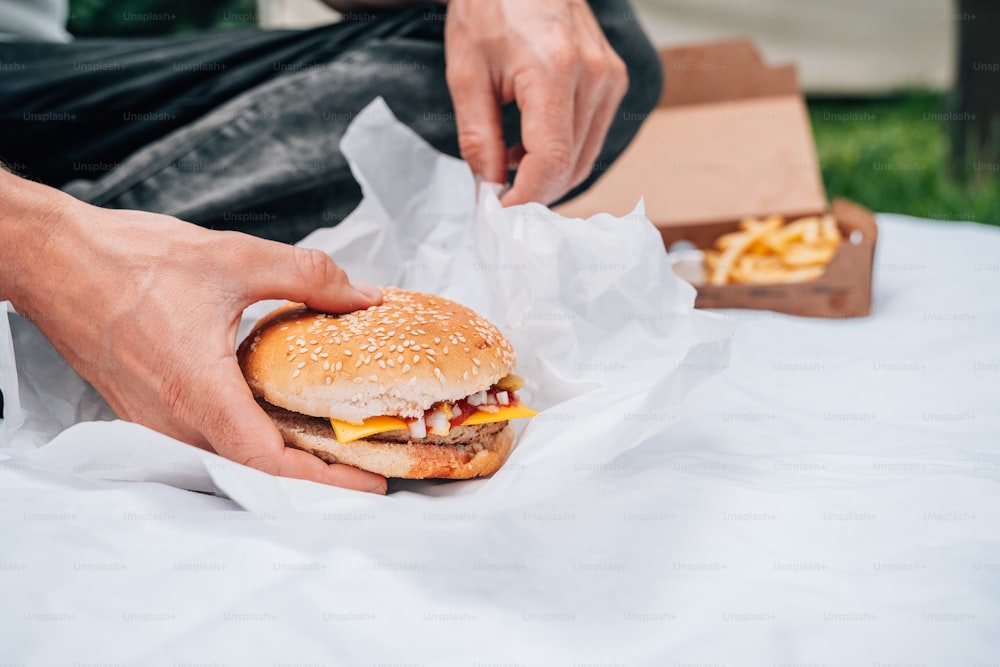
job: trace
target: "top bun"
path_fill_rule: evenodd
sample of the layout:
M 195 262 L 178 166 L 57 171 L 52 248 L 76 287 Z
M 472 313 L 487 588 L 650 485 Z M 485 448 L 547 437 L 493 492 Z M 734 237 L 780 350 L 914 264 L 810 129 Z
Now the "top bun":
M 418 418 L 437 401 L 454 401 L 489 387 L 511 372 L 516 362 L 513 349 L 500 330 L 470 309 L 446 299 L 422 293 L 389 288 L 383 290 L 383 305 L 341 315 L 317 312 L 297 303 L 286 304 L 262 318 L 238 350 L 238 361 L 252 391 L 269 403 L 302 414 L 358 423 L 369 417 L 382 415 Z

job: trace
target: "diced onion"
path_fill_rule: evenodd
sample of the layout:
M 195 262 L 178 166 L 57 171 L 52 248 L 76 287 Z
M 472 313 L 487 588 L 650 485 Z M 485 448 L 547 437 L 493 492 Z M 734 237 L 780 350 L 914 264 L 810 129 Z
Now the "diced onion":
M 425 422 L 423 418 L 419 418 L 408 422 L 408 426 L 411 436 L 415 438 L 425 438 L 427 435 L 427 431 Z
M 496 393 L 496 400 L 499 405 L 506 406 L 510 404 L 508 392 L 504 391 L 500 391 Z
M 499 412 L 499 406 L 493 405 L 482 405 L 477 407 L 479 410 L 490 414 L 495 414 Z
M 487 395 L 487 399 L 486 403 L 489 405 L 497 405 L 497 399 L 494 393 L 492 392 L 488 392 Z
M 469 404 L 475 406 L 481 406 L 487 402 L 487 393 L 484 389 L 471 395 L 466 399 Z
M 439 410 L 434 410 L 426 415 L 426 424 L 430 432 L 435 435 L 447 435 L 450 430 L 450 422 L 444 413 Z

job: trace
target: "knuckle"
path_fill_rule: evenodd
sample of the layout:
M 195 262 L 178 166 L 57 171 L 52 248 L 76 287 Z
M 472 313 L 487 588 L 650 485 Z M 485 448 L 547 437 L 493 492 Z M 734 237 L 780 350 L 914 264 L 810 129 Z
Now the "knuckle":
M 628 68 L 622 59 L 617 54 L 611 59 L 608 73 L 614 85 L 614 92 L 622 97 L 626 93 L 630 84 L 630 78 Z
M 613 65 L 611 61 L 602 53 L 598 52 L 587 52 L 581 59 L 581 64 L 583 69 L 589 76 L 596 77 L 603 77 L 611 73 Z
M 472 68 L 463 63 L 457 64 L 448 63 L 445 69 L 446 80 L 451 88 L 461 90 L 477 84 L 480 75 Z
M 479 156 L 488 151 L 490 143 L 485 135 L 481 131 L 466 128 L 458 131 L 458 142 L 463 154 Z
M 276 457 L 257 454 L 243 456 L 239 457 L 235 460 L 241 464 L 277 476 L 280 472 L 280 462 Z
M 574 162 L 572 152 L 566 144 L 561 142 L 557 143 L 550 143 L 546 148 L 544 155 L 544 159 L 547 166 L 553 173 L 553 180 L 566 180 L 566 176 L 573 167 Z
M 333 263 L 329 256 L 317 249 L 294 247 L 295 262 L 300 276 L 305 283 L 315 285 L 324 285 L 335 283 L 346 282 L 346 276 L 341 268 Z
M 568 75 L 573 73 L 579 64 L 580 60 L 574 48 L 568 42 L 558 42 L 550 48 L 548 54 L 548 61 L 549 65 L 554 72 L 560 75 Z

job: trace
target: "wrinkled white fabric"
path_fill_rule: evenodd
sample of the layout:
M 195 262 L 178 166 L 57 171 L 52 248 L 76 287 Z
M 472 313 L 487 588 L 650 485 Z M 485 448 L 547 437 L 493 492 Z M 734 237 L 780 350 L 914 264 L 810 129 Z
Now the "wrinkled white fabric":
M 1000 229 L 881 215 L 873 316 L 841 322 L 736 310 L 731 367 L 679 403 L 665 375 L 643 395 L 641 364 L 624 362 L 590 384 L 577 378 L 602 368 L 574 369 L 545 346 L 533 360 L 531 304 L 549 303 L 562 315 L 590 307 L 540 288 L 521 301 L 516 281 L 461 266 L 438 268 L 455 298 L 487 275 L 495 291 L 477 291 L 473 300 L 510 333 L 533 380 L 533 399 L 552 416 L 529 425 L 507 471 L 486 482 L 401 484 L 385 499 L 265 476 L 122 422 L 80 422 L 37 450 L 26 440 L 0 468 L 0 647 L 14 664 L 445 665 L 774 665 L 989 664 L 997 654 L 996 620 L 1000 615 L 1000 355 Z M 408 286 L 423 287 L 419 265 L 439 250 L 416 247 L 384 261 Z M 723 359 L 720 341 L 696 346 L 707 355 L 676 362 L 676 377 L 716 373 Z M 602 411 L 602 382 L 636 390 L 612 423 Z M 634 318 L 627 326 L 665 326 L 694 340 L 700 331 L 689 315 L 654 322 Z M 525 220 L 518 235 L 553 234 L 559 224 Z M 594 231 L 614 254 L 630 242 L 604 234 L 599 222 Z M 577 344 L 589 355 L 600 336 L 590 328 Z M 345 233 L 342 248 L 365 248 L 364 234 Z M 635 358 L 660 349 L 657 339 L 635 348 Z M 427 174 L 428 201 L 437 201 L 434 174 Z M 479 214 L 489 216 L 491 197 L 486 194 Z M 476 234 L 497 233 L 480 219 Z M 26 335 L 22 321 L 14 325 L 15 341 Z M 182 489 L 223 492 L 232 500 Z M 612 328 L 612 317 L 591 326 Z M 383 212 L 406 214 L 383 202 Z M 593 437 L 581 434 L 593 419 Z M 621 304 L 600 303 L 603 313 Z

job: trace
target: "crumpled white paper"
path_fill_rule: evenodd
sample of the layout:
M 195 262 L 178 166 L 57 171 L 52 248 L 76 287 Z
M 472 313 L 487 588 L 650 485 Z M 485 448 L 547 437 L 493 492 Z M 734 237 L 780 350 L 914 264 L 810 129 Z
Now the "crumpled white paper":
M 641 204 L 624 219 L 602 214 L 587 220 L 565 218 L 538 204 L 502 208 L 493 187 L 478 188 L 466 162 L 440 154 L 394 117 L 381 98 L 358 114 L 341 145 L 364 192 L 363 203 L 337 227 L 318 230 L 299 244 L 327 251 L 349 274 L 370 282 L 437 293 L 472 307 L 505 331 L 518 355 L 518 372 L 528 380 L 522 397 L 542 414 L 519 424 L 520 436 L 507 464 L 491 478 L 461 482 L 400 482 L 389 488 L 396 492 L 385 498 L 265 475 L 142 428 L 113 419 L 107 404 L 64 363 L 33 326 L 12 314 L 10 326 L 0 318 L 0 385 L 7 401 L 6 418 L 0 426 L 3 450 L 30 465 L 108 479 L 154 481 L 226 495 L 248 509 L 277 515 L 284 512 L 362 509 L 406 502 L 445 502 L 431 496 L 462 496 L 462 507 L 488 499 L 487 511 L 529 502 L 540 494 L 554 493 L 567 472 L 597 472 L 615 456 L 670 426 L 687 394 L 727 366 L 732 323 L 721 316 L 694 310 L 694 289 L 673 274 L 657 230 L 645 218 Z M 276 302 L 262 302 L 246 310 L 241 336 Z

